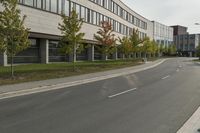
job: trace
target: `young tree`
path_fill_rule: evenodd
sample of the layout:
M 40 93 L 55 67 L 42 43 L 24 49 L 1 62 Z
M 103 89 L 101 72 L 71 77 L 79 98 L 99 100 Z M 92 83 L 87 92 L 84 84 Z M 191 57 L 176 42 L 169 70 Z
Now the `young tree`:
M 175 45 L 173 44 L 169 46 L 170 48 L 169 54 L 172 55 L 176 55 L 177 50 Z
M 152 50 L 150 38 L 148 37 L 147 36 L 144 40 L 142 50 L 144 52 L 145 56 L 146 59 L 148 57 L 146 56 L 150 53 L 151 53 Z
M 133 48 L 132 47 L 131 43 L 128 37 L 124 37 L 122 38 L 123 39 L 119 38 L 119 43 L 120 41 L 121 45 L 119 45 L 119 50 L 123 55 L 124 56 L 122 57 L 127 56 L 131 53 Z
M 135 55 L 137 52 L 142 52 L 138 50 L 141 48 L 139 48 L 139 44 L 141 44 L 145 41 L 144 40 L 139 38 L 139 31 L 134 29 L 133 27 L 133 31 L 132 34 L 131 34 L 129 39 L 130 39 L 132 46 L 132 53 L 133 51 Z
M 196 53 L 199 58 L 200 61 L 200 43 L 196 49 Z
M 83 38 L 85 34 L 86 33 L 81 33 L 80 31 L 82 27 L 83 23 L 83 19 L 79 19 L 78 16 L 78 15 L 74 9 L 73 9 L 69 16 L 69 17 L 64 14 L 61 15 L 62 19 L 62 23 L 59 23 L 59 25 L 58 29 L 60 29 L 62 36 L 60 43 L 59 43 L 61 48 L 61 52 L 65 54 L 72 54 L 73 56 L 73 69 L 75 72 L 75 68 L 76 56 L 77 52 L 79 52 L 83 50 Z
M 116 44 L 117 38 L 116 40 L 114 33 L 113 35 L 112 24 L 108 21 L 105 21 L 101 22 L 101 27 L 103 28 L 99 29 L 99 32 L 98 30 L 97 34 L 98 35 L 94 34 L 94 39 L 98 41 L 98 43 L 102 46 L 99 48 L 101 52 L 107 56 L 108 55 L 112 53 L 116 50 Z
M 24 23 L 26 16 L 20 17 L 21 11 L 17 8 L 18 0 L 1 0 L 0 3 L 3 7 L 3 11 L 0 11 L 0 52 L 3 53 L 5 52 L 10 58 L 11 56 L 11 75 L 13 79 L 14 77 L 14 71 L 13 64 L 15 55 L 21 51 L 22 51 L 29 47 L 30 43 L 30 42 L 28 39 L 29 33 L 29 29 L 24 26 Z
M 155 41 L 154 39 L 152 42 L 151 40 L 151 44 L 153 57 L 155 57 L 159 50 L 158 49 L 158 45 Z
M 162 57 L 163 53 L 164 55 L 165 49 L 163 43 L 162 45 L 161 43 L 159 47 L 159 51 Z

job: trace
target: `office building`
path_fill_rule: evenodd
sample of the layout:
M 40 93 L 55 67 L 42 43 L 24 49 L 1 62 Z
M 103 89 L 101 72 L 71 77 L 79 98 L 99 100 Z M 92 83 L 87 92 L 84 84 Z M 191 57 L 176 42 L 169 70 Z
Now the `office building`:
M 177 51 L 180 56 L 187 56 L 192 57 L 190 56 L 195 56 L 196 49 L 197 47 L 200 43 L 200 35 L 198 34 L 189 34 L 187 31 L 187 27 L 176 25 L 178 26 L 172 26 L 174 29 L 174 44 L 176 45 Z
M 160 23 L 155 21 L 152 21 L 154 26 L 152 27 L 154 27 L 153 34 L 153 39 L 159 44 L 164 46 L 165 47 L 170 47 L 168 46 L 173 44 L 173 28 Z

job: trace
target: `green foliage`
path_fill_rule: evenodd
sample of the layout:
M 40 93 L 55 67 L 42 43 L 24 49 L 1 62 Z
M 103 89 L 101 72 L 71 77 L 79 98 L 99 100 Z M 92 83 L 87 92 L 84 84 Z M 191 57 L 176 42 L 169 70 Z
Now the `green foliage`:
M 121 38 L 123 39 L 119 38 L 119 42 L 122 44 L 118 46 L 120 52 L 127 56 L 131 53 L 132 53 L 133 47 L 132 49 L 132 44 L 129 38 L 127 37 L 125 37 Z
M 74 9 L 73 9 L 69 17 L 64 14 L 61 15 L 62 19 L 62 23 L 59 23 L 59 25 L 58 29 L 60 29 L 62 36 L 61 40 L 59 44 L 60 49 L 61 53 L 67 54 L 71 54 L 75 55 L 77 52 L 81 52 L 83 49 L 83 42 L 84 44 L 83 38 L 85 34 L 86 33 L 80 33 L 81 27 L 82 29 L 83 21 L 83 20 L 78 18 L 78 15 Z M 75 57 L 76 56 L 72 57 L 75 58 Z M 75 60 L 74 58 L 73 60 Z
M 159 48 L 157 43 L 153 40 L 152 42 L 151 40 L 151 48 L 152 46 L 151 51 L 152 49 L 151 53 L 155 56 L 155 54 L 159 53 Z
M 160 53 L 163 54 L 165 50 L 164 45 L 162 44 L 160 44 L 159 49 Z
M 99 46 L 99 49 L 103 54 L 108 55 L 112 53 L 116 50 L 116 44 L 117 38 L 116 40 L 114 33 L 113 35 L 112 24 L 108 21 L 105 21 L 101 22 L 101 27 L 103 28 L 99 29 L 100 30 L 96 33 L 98 34 L 94 34 L 94 39 L 98 41 L 97 42 L 102 46 Z
M 200 60 L 200 43 L 196 49 L 196 53 Z
M 176 53 L 176 46 L 174 45 L 170 45 L 168 48 L 168 54 L 171 55 L 175 55 Z
M 144 41 L 144 38 L 143 40 L 139 38 L 139 31 L 134 29 L 133 27 L 133 31 L 131 35 L 130 34 L 130 38 L 129 38 L 132 45 L 132 51 L 134 52 L 138 52 L 140 48 L 138 47 L 140 43 L 141 45 Z
M 0 11 L 0 52 L 2 53 L 6 52 L 7 55 L 11 57 L 11 69 L 12 77 L 14 77 L 13 63 L 14 57 L 16 54 L 28 48 L 30 44 L 30 42 L 28 39 L 29 33 L 29 29 L 24 26 L 24 23 L 26 16 L 22 16 L 22 19 L 21 16 L 21 11 L 17 8 L 18 0 L 1 0 L 0 3 L 3 7 L 3 11 Z
M 152 51 L 152 45 L 151 41 L 149 37 L 146 37 L 144 40 L 142 48 L 142 52 L 146 53 L 145 54 L 153 52 Z
M 26 16 L 23 16 L 21 20 L 20 14 L 21 12 L 18 8 L 17 10 L 17 5 L 18 1 L 16 0 L 2 0 L 1 2 L 2 6 L 3 4 L 4 10 L 0 12 L 0 52 L 6 52 L 8 56 L 14 56 L 21 51 L 29 47 L 30 43 L 28 39 L 28 33 L 29 29 L 27 28 L 25 28 L 24 23 Z

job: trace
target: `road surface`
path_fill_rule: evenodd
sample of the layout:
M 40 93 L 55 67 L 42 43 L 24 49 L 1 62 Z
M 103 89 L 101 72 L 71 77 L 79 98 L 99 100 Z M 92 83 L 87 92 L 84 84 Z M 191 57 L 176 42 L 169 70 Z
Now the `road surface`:
M 0 133 L 174 133 L 184 124 L 200 105 L 200 65 L 194 63 L 185 58 L 173 58 L 175 59 L 170 59 L 164 63 L 152 69 L 128 75 L 76 86 L 53 91 L 0 100 Z

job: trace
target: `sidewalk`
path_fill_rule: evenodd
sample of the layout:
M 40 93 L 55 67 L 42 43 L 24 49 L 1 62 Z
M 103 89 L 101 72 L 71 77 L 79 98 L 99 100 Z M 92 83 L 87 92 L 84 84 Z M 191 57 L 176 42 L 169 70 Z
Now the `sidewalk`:
M 197 110 L 190 118 L 183 126 L 177 133 L 200 133 L 200 132 L 196 131 L 199 129 L 200 129 L 200 106 Z
M 167 60 L 168 59 L 160 59 L 158 60 L 153 62 L 149 62 L 144 64 L 132 67 L 125 68 L 100 72 L 75 76 L 63 78 L 54 79 L 39 81 L 29 82 L 11 85 L 0 86 L 0 99 L 3 99 L 18 96 L 31 94 L 35 93 L 42 92 L 59 89 L 67 87 L 79 85 L 97 81 L 116 77 L 129 74 L 138 72 L 149 69 L 153 68 L 161 64 Z

